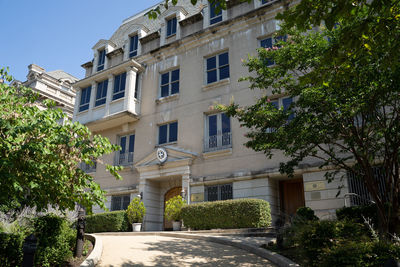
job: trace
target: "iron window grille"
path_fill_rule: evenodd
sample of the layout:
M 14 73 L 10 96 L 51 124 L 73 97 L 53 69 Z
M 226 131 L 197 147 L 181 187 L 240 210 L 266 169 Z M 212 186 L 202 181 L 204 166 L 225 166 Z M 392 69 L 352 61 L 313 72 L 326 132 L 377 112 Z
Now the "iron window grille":
M 225 200 L 232 199 L 233 197 L 233 188 L 232 184 L 224 184 L 222 185 L 206 186 L 205 189 L 205 197 L 204 195 L 205 201 L 212 201 Z
M 130 196 L 129 194 L 127 195 L 122 195 L 112 196 L 111 203 L 111 210 L 113 211 L 122 210 L 126 210 L 130 203 Z
M 232 140 L 231 131 L 230 118 L 224 113 L 220 113 L 218 114 L 210 115 L 206 117 L 206 131 L 204 143 L 204 151 L 206 152 L 226 149 L 232 147 Z

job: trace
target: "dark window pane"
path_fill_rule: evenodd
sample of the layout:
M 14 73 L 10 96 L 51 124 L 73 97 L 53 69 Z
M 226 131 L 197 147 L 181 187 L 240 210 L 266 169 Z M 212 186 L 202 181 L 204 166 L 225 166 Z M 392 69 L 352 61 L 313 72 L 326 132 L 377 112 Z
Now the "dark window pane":
M 174 69 L 171 73 L 171 82 L 174 81 L 180 80 L 179 79 L 179 69 L 175 70 Z
M 168 83 L 169 83 L 169 72 L 162 74 L 161 77 L 161 84 L 164 85 Z
M 282 101 L 283 106 L 284 110 L 287 110 L 292 102 L 292 98 L 291 97 L 289 98 L 284 98 Z
M 232 186 L 231 184 L 227 184 L 225 185 L 221 185 L 220 188 L 221 193 L 220 194 L 221 197 L 220 200 L 225 200 L 234 198 L 233 197 L 232 190 Z
M 261 40 L 261 47 L 266 48 L 272 48 L 272 38 L 268 38 Z
M 121 154 L 125 153 L 126 149 L 126 136 L 122 136 L 124 137 L 121 137 L 120 144 L 121 148 L 120 152 Z
M 215 70 L 211 71 L 208 71 L 207 74 L 207 82 L 208 84 L 217 81 L 217 71 Z
M 121 197 L 119 196 L 113 196 L 112 199 L 112 204 L 111 207 L 112 205 L 111 209 L 114 211 L 122 209 L 121 208 Z
M 218 199 L 218 186 L 211 186 L 206 188 L 207 194 L 207 201 L 217 201 Z
M 124 97 L 124 91 L 121 92 L 113 95 L 112 101 L 113 100 L 119 99 Z
M 220 75 L 219 79 L 222 80 L 226 78 L 229 78 L 230 75 L 229 70 L 229 65 L 226 66 L 221 68 L 220 69 Z
M 135 139 L 135 135 L 130 135 L 129 138 L 129 148 L 128 152 L 134 152 L 134 145 Z
M 167 129 L 168 125 L 162 125 L 160 126 L 159 127 L 159 144 L 163 144 L 167 142 Z
M 279 109 L 279 106 L 278 101 L 272 101 L 271 104 L 277 109 Z
M 173 142 L 177 141 L 178 124 L 179 123 L 175 122 L 170 124 L 169 125 L 169 142 Z
M 213 136 L 217 134 L 217 115 L 213 115 L 208 117 L 209 119 L 209 136 Z
M 136 76 L 135 87 L 135 91 L 134 96 L 137 100 L 138 97 L 139 87 L 140 74 L 137 74 Z
M 85 105 L 80 106 L 79 111 L 80 112 L 88 109 L 89 108 L 89 104 L 85 104 Z
M 168 84 L 161 87 L 161 97 L 164 97 L 169 95 L 169 86 Z
M 97 86 L 96 95 L 96 99 L 102 98 L 101 97 L 102 83 L 98 83 Z
M 125 210 L 126 210 L 130 203 L 130 197 L 128 194 L 127 196 L 123 196 L 123 202 L 122 209 Z
M 210 57 L 212 58 L 208 58 L 207 61 L 207 70 L 215 69 L 216 67 L 216 57 Z
M 229 59 L 228 52 L 224 53 L 219 55 L 219 66 L 221 66 L 229 64 Z
M 222 133 L 225 133 L 230 132 L 230 118 L 224 113 L 221 114 L 222 126 Z
M 122 73 L 124 74 L 121 74 L 120 89 L 120 91 L 124 91 L 125 90 L 126 80 L 126 73 Z
M 117 75 L 116 77 L 115 75 L 114 86 L 114 93 L 119 92 L 120 88 L 120 83 L 121 75 Z
M 174 94 L 180 93 L 179 92 L 179 81 L 177 82 L 175 82 L 171 84 L 171 95 Z
M 214 24 L 218 22 L 222 21 L 222 16 L 221 15 L 219 16 L 214 18 L 210 20 L 210 24 Z
M 176 17 L 172 19 L 172 34 L 175 34 L 176 33 L 177 25 L 177 21 Z

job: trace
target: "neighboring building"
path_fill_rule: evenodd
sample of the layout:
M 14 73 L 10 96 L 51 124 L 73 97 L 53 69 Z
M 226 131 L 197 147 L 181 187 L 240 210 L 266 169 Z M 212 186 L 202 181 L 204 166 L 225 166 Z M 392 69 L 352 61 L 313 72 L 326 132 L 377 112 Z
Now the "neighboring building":
M 34 64 L 30 64 L 28 67 L 27 81 L 23 82 L 17 81 L 13 81 L 13 83 L 22 84 L 23 86 L 32 88 L 34 91 L 38 92 L 41 98 L 46 99 L 50 99 L 56 102 L 56 108 L 61 108 L 70 120 L 72 120 L 75 102 L 75 90 L 71 85 L 79 79 L 61 70 L 58 70 L 46 72 L 44 68 Z
M 125 209 L 133 197 L 141 195 L 147 210 L 145 221 L 145 230 L 160 230 L 171 227 L 163 215 L 165 201 L 174 195 L 183 194 L 189 203 L 240 198 L 260 198 L 270 202 L 274 222 L 281 214 L 293 214 L 298 207 L 306 205 L 314 209 L 320 217 L 331 216 L 335 209 L 344 206 L 343 195 L 348 192 L 346 178 L 340 195 L 336 198 L 337 188 L 343 183 L 336 181 L 328 184 L 325 180 L 323 171 L 312 161 L 304 162 L 291 179 L 279 173 L 279 163 L 285 159 L 279 150 L 271 160 L 263 154 L 244 147 L 247 129 L 241 128 L 238 121 L 213 108 L 215 104 L 229 104 L 232 99 L 241 106 L 251 105 L 263 92 L 249 89 L 248 82 L 238 82 L 238 78 L 250 74 L 240 61 L 250 54 L 256 55 L 256 48 L 272 46 L 274 42 L 273 34 L 279 27 L 275 15 L 284 8 L 284 1 L 255 1 L 243 3 L 235 0 L 228 0 L 228 9 L 218 13 L 204 0 L 193 6 L 189 0 L 180 0 L 177 5 L 164 10 L 156 20 L 150 20 L 144 15 L 148 10 L 126 19 L 109 40 L 99 40 L 93 48 L 94 59 L 82 65 L 86 71 L 86 77 L 74 84 L 78 94 L 74 112 L 74 120 L 86 124 L 94 133 L 103 135 L 122 147 L 120 152 L 103 157 L 102 162 L 124 166 L 124 170 L 120 172 L 124 179 L 118 182 L 99 164 L 90 170 L 95 179 L 107 193 L 107 207 L 112 210 Z M 293 99 L 276 95 L 276 105 L 286 107 Z M 95 212 L 102 211 L 96 207 Z

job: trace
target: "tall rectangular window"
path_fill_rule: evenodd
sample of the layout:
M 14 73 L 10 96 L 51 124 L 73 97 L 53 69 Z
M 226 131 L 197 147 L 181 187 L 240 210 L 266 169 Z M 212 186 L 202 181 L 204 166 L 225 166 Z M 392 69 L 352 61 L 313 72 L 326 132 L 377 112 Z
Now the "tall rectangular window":
M 161 74 L 161 89 L 160 96 L 163 97 L 176 94 L 179 93 L 179 79 L 180 73 L 179 69 L 177 69 Z
M 260 40 L 260 47 L 267 48 L 273 48 L 273 47 L 277 42 L 282 41 L 286 41 L 287 37 L 288 36 L 278 36 L 274 38 L 272 37 L 270 37 Z M 268 66 L 274 65 L 275 63 L 273 60 L 269 59 L 267 59 L 266 64 Z
M 176 34 L 177 26 L 177 19 L 175 16 L 174 18 L 168 19 L 167 22 L 167 32 L 166 36 L 168 37 L 173 35 Z
M 230 75 L 229 70 L 229 57 L 228 52 L 226 52 L 207 58 L 206 59 L 206 68 L 207 84 L 208 84 L 221 80 L 228 78 L 229 78 Z
M 136 76 L 135 85 L 135 89 L 134 98 L 137 99 L 138 99 L 140 87 L 140 73 L 137 73 Z
M 222 10 L 219 5 L 220 4 L 214 3 L 215 4 L 210 3 L 209 2 L 210 8 L 210 25 L 217 23 L 221 21 L 222 21 Z M 219 9 L 218 11 L 216 10 Z
M 220 113 L 218 114 L 210 115 L 206 117 L 206 131 L 204 144 L 204 148 L 205 152 L 218 150 L 225 149 L 232 147 L 231 136 L 231 131 L 230 118 L 224 113 Z
M 130 196 L 129 194 L 127 195 L 122 195 L 112 196 L 111 203 L 111 211 L 124 210 L 126 210 L 130 203 Z
M 115 100 L 124 97 L 126 80 L 126 73 L 127 72 L 123 73 L 114 77 L 114 84 L 113 95 L 112 100 Z
M 206 186 L 205 188 L 204 197 L 205 201 L 212 201 L 225 200 L 232 199 L 233 197 L 233 190 L 232 184 L 224 184 L 222 185 Z
M 132 134 L 131 135 L 121 136 L 119 145 L 121 146 L 121 149 L 118 154 L 118 165 L 128 165 L 133 163 L 134 155 L 134 150 L 135 136 L 136 135 Z
M 95 102 L 95 106 L 99 106 L 105 104 L 106 102 L 107 91 L 108 83 L 108 79 L 98 83 L 97 82 L 96 98 Z
M 159 144 L 163 144 L 167 143 L 176 142 L 177 140 L 178 127 L 178 123 L 176 122 L 171 123 L 162 125 L 159 126 L 159 135 L 158 142 Z
M 105 59 L 106 53 L 105 49 L 98 51 L 98 53 L 99 55 L 97 67 L 97 71 L 103 70 L 104 69 Z
M 79 108 L 79 112 L 86 110 L 89 108 L 90 99 L 92 87 L 90 85 L 89 87 L 83 88 L 81 91 L 81 95 Z
M 129 53 L 129 57 L 133 57 L 137 55 L 138 51 L 138 36 L 137 34 L 135 35 L 130 37 L 130 42 Z

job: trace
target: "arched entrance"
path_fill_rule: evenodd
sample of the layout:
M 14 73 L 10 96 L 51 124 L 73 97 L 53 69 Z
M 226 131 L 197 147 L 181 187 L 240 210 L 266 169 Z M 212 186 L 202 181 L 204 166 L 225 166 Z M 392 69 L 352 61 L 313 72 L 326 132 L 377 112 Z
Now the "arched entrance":
M 164 210 L 165 212 L 166 201 L 167 201 L 173 197 L 181 194 L 182 188 L 183 187 L 174 187 L 167 191 L 164 196 Z M 172 230 L 172 221 L 168 221 L 164 216 L 164 230 Z

